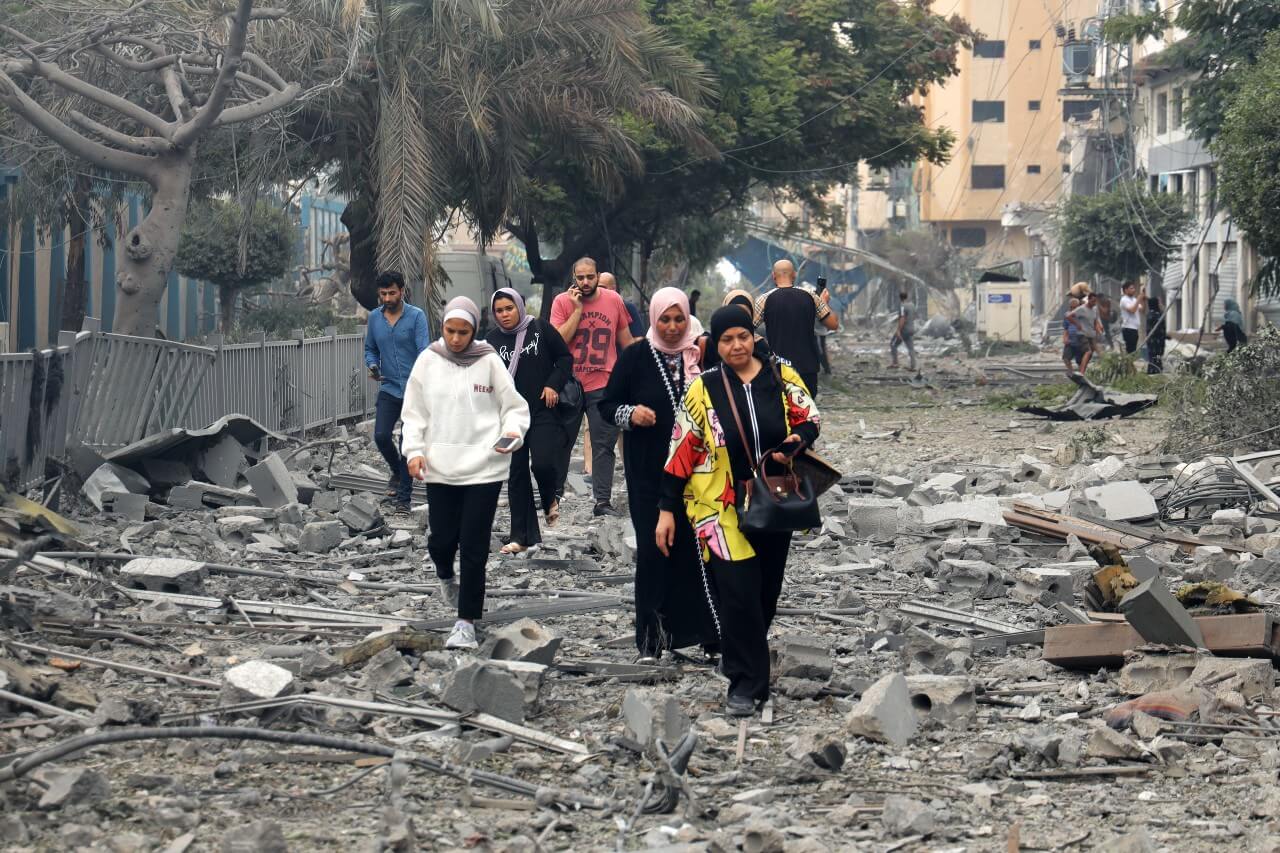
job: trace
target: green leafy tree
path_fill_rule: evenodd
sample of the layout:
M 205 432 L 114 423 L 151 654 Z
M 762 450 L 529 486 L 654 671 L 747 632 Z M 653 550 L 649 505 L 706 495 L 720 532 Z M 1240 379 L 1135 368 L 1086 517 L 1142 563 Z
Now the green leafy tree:
M 1254 287 L 1265 295 L 1280 295 L 1280 215 L 1280 33 L 1273 33 L 1259 62 L 1237 76 L 1238 88 L 1226 105 L 1224 122 L 1212 148 L 1219 161 L 1219 191 L 1235 222 L 1266 261 L 1255 280 Z
M 219 290 L 222 332 L 228 334 L 234 323 L 236 301 L 240 292 L 278 278 L 291 267 L 296 231 L 288 215 L 282 210 L 263 201 L 258 202 L 247 217 L 237 203 L 223 200 L 211 200 L 192 205 L 181 238 L 175 268 L 183 275 L 217 285 Z
M 1274 0 L 1181 0 L 1164 10 L 1116 16 L 1106 21 L 1104 33 L 1111 41 L 1126 41 L 1167 35 L 1174 27 L 1188 34 L 1165 49 L 1163 59 L 1174 69 L 1193 75 L 1185 118 L 1195 134 L 1206 141 L 1212 141 L 1223 128 L 1227 106 L 1240 87 L 1240 78 L 1261 60 L 1269 35 L 1280 28 L 1280 4 Z
M 589 253 L 647 290 L 644 269 L 652 253 L 676 246 L 695 265 L 712 261 L 722 250 L 725 235 L 738 228 L 754 195 L 763 192 L 799 199 L 817 208 L 832 185 L 855 180 L 859 161 L 886 166 L 923 159 L 945 163 L 955 138 L 945 127 L 927 127 L 911 96 L 955 74 L 958 49 L 975 35 L 962 20 L 934 14 L 926 0 L 890 4 L 876 0 L 812 0 L 749 2 L 742 0 L 655 0 L 650 7 L 654 22 L 716 75 L 716 93 L 700 110 L 704 128 L 719 152 L 709 156 L 678 140 L 652 133 L 643 120 L 631 122 L 641 143 L 645 169 L 626 180 L 621 192 L 596 193 L 577 164 L 552 156 L 539 157 L 528 170 L 525 190 L 511 207 L 505 226 L 525 244 L 531 270 L 550 288 L 561 286 L 574 259 Z M 632 246 L 639 248 L 640 268 L 629 269 Z M 544 314 L 552 300 L 543 298 Z
M 1161 269 L 1170 251 L 1191 226 L 1193 219 L 1181 196 L 1164 193 L 1148 194 L 1138 181 L 1121 181 L 1106 192 L 1093 195 L 1072 194 L 1059 205 L 1056 217 L 1061 257 L 1086 275 L 1096 274 L 1121 280 L 1132 280 L 1149 271 Z

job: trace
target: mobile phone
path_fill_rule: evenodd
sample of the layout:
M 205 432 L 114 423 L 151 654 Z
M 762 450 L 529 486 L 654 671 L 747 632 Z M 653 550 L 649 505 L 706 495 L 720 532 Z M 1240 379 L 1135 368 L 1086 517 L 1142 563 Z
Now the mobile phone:
M 803 448 L 803 442 L 792 442 L 783 445 L 782 452 L 789 457 L 793 457 L 799 453 Z
M 517 443 L 518 439 L 512 436 L 502 436 L 494 446 L 494 450 L 501 451 L 510 449 Z
M 824 276 L 818 276 L 816 279 L 816 290 L 820 293 L 826 289 L 828 285 L 828 279 Z
M 380 382 L 382 378 L 380 372 L 379 368 L 377 366 L 369 367 L 369 373 L 372 380 Z

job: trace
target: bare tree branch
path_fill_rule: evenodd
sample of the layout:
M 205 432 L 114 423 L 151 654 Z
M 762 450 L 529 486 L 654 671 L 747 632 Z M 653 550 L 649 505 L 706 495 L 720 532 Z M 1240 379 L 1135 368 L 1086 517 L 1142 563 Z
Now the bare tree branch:
M 114 145 L 127 151 L 145 156 L 157 155 L 172 148 L 168 142 L 157 137 L 137 137 L 122 133 L 90 118 L 77 110 L 72 110 L 68 115 L 71 123 L 82 130 L 92 133 Z
M 115 111 L 167 139 L 172 139 L 174 126 L 140 106 L 67 73 L 57 66 L 34 58 L 27 60 L 11 60 L 0 62 L 0 71 L 8 74 L 19 73 L 39 76 L 64 89 Z
M 194 118 L 180 126 L 174 136 L 175 145 L 184 147 L 197 139 L 206 130 L 211 127 L 223 112 L 228 97 L 232 91 L 246 45 L 248 29 L 253 10 L 253 0 L 238 0 L 237 9 L 231 23 L 227 46 L 222 59 L 222 66 L 205 103 L 196 113 Z M 287 105 L 291 97 L 278 106 Z
M 154 176 L 154 159 L 134 153 L 115 150 L 78 133 L 32 99 L 11 79 L 4 66 L 0 66 L 0 101 L 68 151 L 97 166 L 149 179 Z
M 221 127 L 237 123 L 253 120 L 288 105 L 294 101 L 302 90 L 298 83 L 291 83 L 286 88 L 271 95 L 245 104 L 223 110 L 213 123 L 212 127 Z

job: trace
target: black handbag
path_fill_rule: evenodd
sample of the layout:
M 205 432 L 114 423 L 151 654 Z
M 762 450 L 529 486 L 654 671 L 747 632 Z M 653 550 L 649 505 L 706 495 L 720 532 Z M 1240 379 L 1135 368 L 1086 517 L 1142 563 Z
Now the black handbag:
M 781 466 L 770 458 L 772 453 L 784 447 L 780 445 L 765 452 L 759 460 L 751 460 L 752 479 L 736 483 L 734 500 L 739 529 L 745 533 L 776 533 L 801 531 L 821 526 L 821 515 L 813 485 L 808 479 L 798 474 L 792 460 Z M 735 423 L 749 460 L 752 456 L 750 444 L 724 368 L 721 373 Z M 784 469 L 781 475 L 769 475 L 765 469 L 770 463 Z
M 559 393 L 558 400 L 555 410 L 560 419 L 567 422 L 575 419 L 581 411 L 584 404 L 585 392 L 580 381 L 570 375 Z

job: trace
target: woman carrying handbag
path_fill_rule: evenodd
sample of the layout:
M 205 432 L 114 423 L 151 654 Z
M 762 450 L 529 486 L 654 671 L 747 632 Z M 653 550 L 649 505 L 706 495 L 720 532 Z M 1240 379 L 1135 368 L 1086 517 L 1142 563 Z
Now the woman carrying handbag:
M 719 599 L 716 611 L 721 638 L 722 672 L 730 680 L 726 706 L 732 716 L 750 716 L 769 696 L 770 663 L 767 634 L 777 607 L 794 524 L 811 524 L 816 507 L 812 489 L 789 474 L 792 458 L 819 437 L 820 413 L 797 373 L 788 366 L 756 356 L 753 322 L 747 312 L 734 305 L 717 310 L 710 320 L 710 346 L 715 346 L 722 364 L 705 372 L 688 387 L 672 433 L 655 536 L 658 548 L 665 554 L 675 541 L 677 512 L 685 513 L 701 546 L 704 569 L 713 576 Z M 757 522 L 744 530 L 739 513 Z

